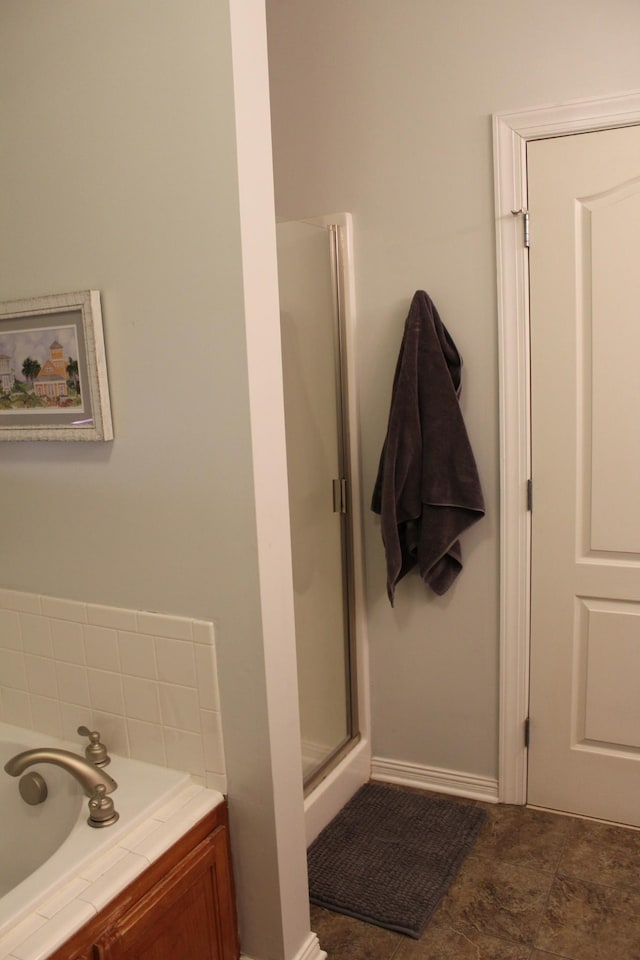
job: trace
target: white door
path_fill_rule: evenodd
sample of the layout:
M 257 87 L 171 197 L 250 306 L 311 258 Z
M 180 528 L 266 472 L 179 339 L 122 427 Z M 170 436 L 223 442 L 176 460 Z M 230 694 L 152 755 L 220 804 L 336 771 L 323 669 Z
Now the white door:
M 530 142 L 527 149 L 530 230 L 532 476 L 533 480 L 530 727 L 528 803 L 640 826 L 640 369 L 640 126 Z

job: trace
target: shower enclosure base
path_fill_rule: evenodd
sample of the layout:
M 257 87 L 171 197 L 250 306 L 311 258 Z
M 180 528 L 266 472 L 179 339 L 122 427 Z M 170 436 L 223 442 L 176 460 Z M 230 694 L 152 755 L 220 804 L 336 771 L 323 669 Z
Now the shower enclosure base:
M 371 750 L 367 739 L 361 739 L 326 777 L 310 792 L 304 801 L 306 841 L 307 847 L 353 795 L 359 787 L 370 779 Z

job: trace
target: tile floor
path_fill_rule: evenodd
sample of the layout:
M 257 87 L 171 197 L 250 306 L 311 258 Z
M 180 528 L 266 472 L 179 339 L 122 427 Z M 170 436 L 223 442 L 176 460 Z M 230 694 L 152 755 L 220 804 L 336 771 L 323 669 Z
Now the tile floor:
M 311 906 L 312 926 L 330 960 L 564 960 L 640 960 L 640 831 L 519 807 L 478 803 L 488 814 L 482 833 L 419 941 L 317 907 Z

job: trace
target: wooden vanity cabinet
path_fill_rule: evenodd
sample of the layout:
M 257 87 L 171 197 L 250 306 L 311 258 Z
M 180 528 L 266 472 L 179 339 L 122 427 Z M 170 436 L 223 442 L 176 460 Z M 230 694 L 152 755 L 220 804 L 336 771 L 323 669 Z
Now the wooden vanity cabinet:
M 181 960 L 237 960 L 239 953 L 228 835 L 226 805 L 221 805 L 204 818 L 64 945 L 51 955 L 50 960 Z

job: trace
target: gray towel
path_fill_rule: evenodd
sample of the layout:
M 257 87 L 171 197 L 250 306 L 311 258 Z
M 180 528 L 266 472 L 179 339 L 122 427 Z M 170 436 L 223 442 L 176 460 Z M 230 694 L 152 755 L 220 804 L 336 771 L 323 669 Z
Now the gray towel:
M 484 502 L 476 465 L 459 404 L 462 360 L 432 301 L 423 290 L 414 295 L 406 322 L 394 378 L 388 426 L 370 509 L 381 515 L 381 529 L 387 564 L 387 591 L 392 607 L 397 582 L 417 564 L 423 580 L 437 595 L 445 594 L 462 568 L 459 535 L 484 515 Z

